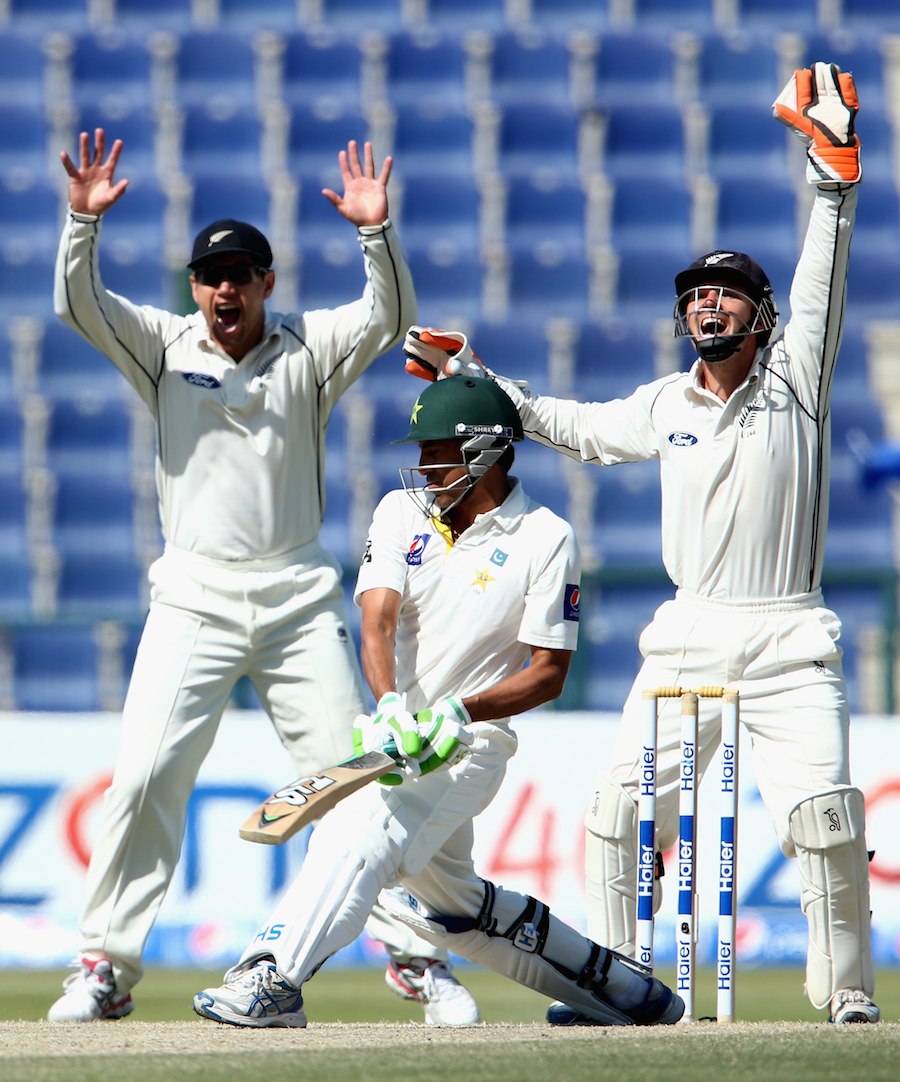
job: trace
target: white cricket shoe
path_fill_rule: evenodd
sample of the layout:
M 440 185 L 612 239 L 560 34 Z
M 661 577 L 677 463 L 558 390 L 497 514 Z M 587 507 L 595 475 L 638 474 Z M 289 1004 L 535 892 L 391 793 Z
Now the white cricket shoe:
M 417 957 L 402 963 L 390 962 L 385 973 L 385 982 L 392 991 L 402 998 L 418 1002 L 424 1006 L 426 1024 L 438 1026 L 464 1026 L 476 1024 L 480 1021 L 478 1006 L 471 994 L 453 975 L 449 964 L 439 960 Z
M 829 1009 L 830 1014 L 829 1021 L 835 1024 L 866 1023 L 876 1023 L 880 1021 L 880 1010 L 862 990 L 843 989 L 836 992 L 831 999 Z
M 193 997 L 193 1009 L 199 1016 L 221 1023 L 239 1026 L 305 1028 L 307 1024 L 301 992 L 279 975 L 274 963 L 269 960 L 259 960 L 249 967 L 232 969 L 227 972 L 222 986 L 204 990 Z
M 93 959 L 83 957 L 80 962 L 78 971 L 68 976 L 63 983 L 64 993 L 51 1007 L 48 1013 L 48 1021 L 52 1023 L 86 1023 L 101 1020 L 116 1020 L 128 1015 L 134 1010 L 134 1003 L 130 994 L 118 995 L 111 962 L 107 958 Z

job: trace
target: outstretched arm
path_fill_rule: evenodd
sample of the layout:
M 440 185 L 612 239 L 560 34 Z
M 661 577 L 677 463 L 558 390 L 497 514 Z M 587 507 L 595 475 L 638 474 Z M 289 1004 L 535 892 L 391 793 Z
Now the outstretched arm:
M 115 181 L 115 172 L 123 146 L 122 140 L 115 140 L 104 162 L 106 137 L 103 129 L 96 128 L 92 148 L 89 133 L 81 132 L 79 139 L 79 163 L 77 167 L 65 151 L 60 153 L 60 159 L 69 177 L 69 202 L 74 212 L 101 216 L 122 197 L 127 187 L 128 179 Z
M 360 161 L 357 141 L 350 140 L 346 150 L 340 151 L 338 157 L 344 189 L 343 196 L 330 189 L 323 189 L 323 193 L 341 214 L 358 227 L 380 225 L 388 216 L 387 186 L 393 162 L 391 157 L 386 157 L 379 173 L 376 177 L 373 149 L 369 142 L 364 143 L 364 161 Z

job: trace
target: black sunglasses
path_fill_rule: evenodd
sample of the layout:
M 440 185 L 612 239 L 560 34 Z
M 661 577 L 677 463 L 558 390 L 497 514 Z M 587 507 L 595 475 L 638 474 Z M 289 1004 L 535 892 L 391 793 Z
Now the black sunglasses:
M 216 287 L 220 286 L 222 282 L 227 280 L 233 285 L 238 287 L 247 285 L 257 276 L 264 276 L 269 269 L 247 264 L 236 264 L 234 265 L 212 265 L 196 268 L 194 274 L 198 283 L 205 286 Z

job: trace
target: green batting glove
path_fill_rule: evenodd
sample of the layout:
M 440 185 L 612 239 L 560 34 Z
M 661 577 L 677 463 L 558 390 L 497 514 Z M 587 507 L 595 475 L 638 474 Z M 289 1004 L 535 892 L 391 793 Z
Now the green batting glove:
M 422 751 L 422 738 L 418 730 L 416 720 L 406 708 L 406 697 L 396 692 L 387 692 L 379 699 L 374 717 L 374 722 L 383 724 L 393 733 L 396 745 L 406 757 L 418 757 Z
M 452 765 L 461 757 L 464 748 L 472 744 L 475 736 L 464 727 L 471 722 L 471 717 L 460 699 L 455 697 L 449 697 L 428 708 L 417 713 L 416 718 L 424 746 L 418 762 L 422 775 L 428 774 L 446 765 Z

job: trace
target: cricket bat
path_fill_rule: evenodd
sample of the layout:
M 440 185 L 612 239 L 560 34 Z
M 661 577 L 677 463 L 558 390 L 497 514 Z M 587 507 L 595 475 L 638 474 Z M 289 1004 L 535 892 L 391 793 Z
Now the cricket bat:
M 281 844 L 309 823 L 319 818 L 343 799 L 372 780 L 402 768 L 394 758 L 382 752 L 374 751 L 345 761 L 319 773 L 300 778 L 267 798 L 244 822 L 239 831 L 241 839 L 266 844 Z

